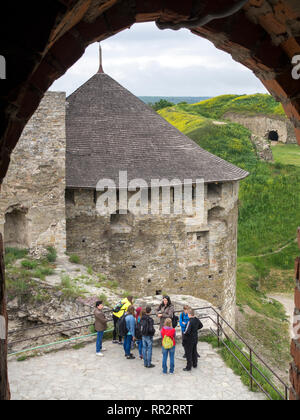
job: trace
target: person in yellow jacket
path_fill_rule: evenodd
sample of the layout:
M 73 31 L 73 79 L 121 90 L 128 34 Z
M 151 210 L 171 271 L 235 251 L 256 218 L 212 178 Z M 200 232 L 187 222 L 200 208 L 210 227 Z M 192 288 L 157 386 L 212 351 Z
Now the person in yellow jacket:
M 125 313 L 129 307 L 129 306 L 133 305 L 133 296 L 129 296 L 125 298 L 114 308 L 115 312 L 113 312 L 113 320 L 114 324 L 113 337 L 113 341 L 111 342 L 115 343 L 122 344 L 122 338 L 119 334 L 119 341 L 117 341 L 118 323 L 120 319 Z

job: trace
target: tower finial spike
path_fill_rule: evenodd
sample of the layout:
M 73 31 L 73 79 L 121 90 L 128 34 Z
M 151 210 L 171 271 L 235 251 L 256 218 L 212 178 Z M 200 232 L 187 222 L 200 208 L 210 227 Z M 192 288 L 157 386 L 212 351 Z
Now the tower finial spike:
M 98 73 L 104 73 L 102 63 L 102 51 L 101 44 L 99 41 L 99 68 Z

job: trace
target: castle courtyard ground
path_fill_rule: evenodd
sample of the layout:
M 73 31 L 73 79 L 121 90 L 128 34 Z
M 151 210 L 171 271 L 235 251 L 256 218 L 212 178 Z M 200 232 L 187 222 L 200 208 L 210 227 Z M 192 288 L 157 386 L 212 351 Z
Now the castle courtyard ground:
M 160 347 L 153 347 L 153 363 L 157 366 L 152 369 L 146 369 L 140 359 L 128 360 L 124 357 L 123 347 L 105 341 L 105 357 L 99 357 L 95 356 L 95 344 L 89 344 L 82 348 L 78 349 L 63 350 L 28 359 L 21 362 L 11 357 L 8 366 L 12 400 L 179 400 L 263 400 L 265 395 L 250 392 L 242 383 L 239 377 L 234 374 L 231 369 L 227 367 L 221 358 L 209 344 L 199 342 L 198 349 L 201 356 L 198 367 L 190 372 L 184 372 L 185 361 L 182 357 L 183 349 L 180 343 L 176 347 L 175 375 L 162 375 L 161 363 L 162 359 Z M 137 349 L 133 352 L 137 357 Z

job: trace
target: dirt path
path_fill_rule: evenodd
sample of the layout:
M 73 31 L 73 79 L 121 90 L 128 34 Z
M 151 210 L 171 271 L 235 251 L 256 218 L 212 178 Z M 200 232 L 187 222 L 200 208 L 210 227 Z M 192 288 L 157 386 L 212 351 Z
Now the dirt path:
M 275 251 L 269 253 L 257 255 L 258 256 L 253 256 L 254 258 L 259 257 L 263 257 L 271 255 L 280 253 L 282 251 L 286 248 L 291 245 L 292 242 L 296 242 L 297 240 L 293 238 L 292 240 L 287 243 L 287 244 L 280 248 Z
M 283 305 L 285 307 L 286 313 L 290 320 L 290 332 L 291 338 L 294 338 L 293 322 L 294 314 L 294 310 L 295 306 L 294 301 L 294 296 L 291 294 L 269 294 L 268 297 L 277 301 Z

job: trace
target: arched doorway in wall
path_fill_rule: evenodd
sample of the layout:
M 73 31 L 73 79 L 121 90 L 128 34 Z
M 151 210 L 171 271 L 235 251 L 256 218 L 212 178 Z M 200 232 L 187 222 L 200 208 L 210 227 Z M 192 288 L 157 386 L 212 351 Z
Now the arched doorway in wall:
M 28 238 L 28 224 L 26 216 L 28 210 L 19 208 L 14 208 L 7 211 L 5 215 L 4 234 L 4 241 L 5 247 L 10 247 L 26 249 L 29 245 Z
M 275 130 L 271 130 L 270 132 L 269 130 L 268 136 L 268 140 L 270 140 L 272 142 L 279 142 L 279 136 L 277 131 Z

